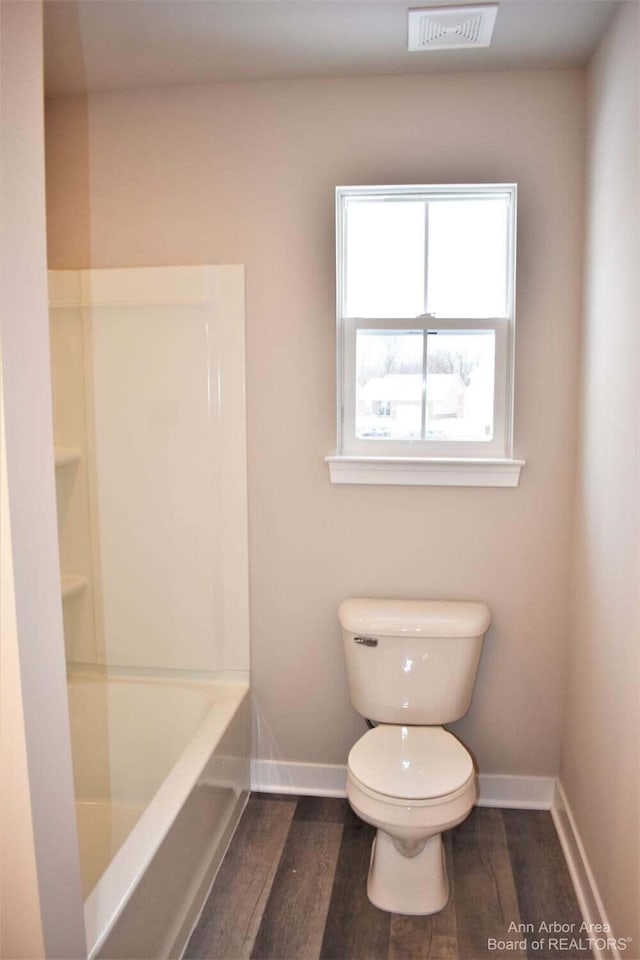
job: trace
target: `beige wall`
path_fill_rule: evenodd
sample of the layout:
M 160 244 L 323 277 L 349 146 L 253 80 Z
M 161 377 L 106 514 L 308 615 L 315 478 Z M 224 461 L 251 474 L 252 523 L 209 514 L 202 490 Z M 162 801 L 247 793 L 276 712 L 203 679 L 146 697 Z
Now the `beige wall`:
M 483 599 L 494 612 L 471 713 L 458 727 L 485 772 L 555 775 L 558 766 L 568 585 L 583 197 L 583 73 L 571 70 L 237 84 L 126 92 L 50 102 L 47 125 L 49 252 L 51 268 L 240 262 L 246 264 L 248 409 L 253 681 L 260 722 L 259 756 L 340 764 L 364 725 L 349 705 L 336 613 L 341 598 L 357 595 Z M 519 489 L 331 487 L 323 457 L 335 449 L 334 189 L 337 184 L 517 181 L 520 189 L 516 417 L 516 454 L 528 460 Z
M 640 188 L 638 141 L 638 4 L 623 3 L 588 71 L 588 154 L 585 297 L 580 388 L 580 417 L 570 644 L 561 771 L 561 778 L 607 911 L 618 937 L 634 936 L 634 958 L 640 948 L 638 868 L 639 757 L 637 736 L 640 723 L 638 687 L 640 545 L 638 417 L 640 372 L 639 207 Z
M 7 958 L 80 957 L 85 949 L 73 800 L 56 527 L 47 307 L 42 74 L 42 11 L 40 3 L 2 2 L 0 108 L 2 119 L 0 205 L 2 209 L 0 252 L 3 423 L 2 442 L 6 455 L 6 475 L 2 479 L 2 741 L 2 877 L 2 952 Z

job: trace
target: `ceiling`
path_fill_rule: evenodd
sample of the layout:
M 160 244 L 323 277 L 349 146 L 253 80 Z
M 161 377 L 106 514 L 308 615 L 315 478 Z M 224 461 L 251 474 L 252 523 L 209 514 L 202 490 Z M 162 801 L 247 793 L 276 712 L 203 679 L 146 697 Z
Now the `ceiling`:
M 587 63 L 616 5 L 612 0 L 501 0 L 491 47 L 484 49 L 407 53 L 407 9 L 441 4 L 403 0 L 45 0 L 45 87 L 49 96 L 148 86 L 240 80 L 277 79 L 536 67 L 577 66 Z

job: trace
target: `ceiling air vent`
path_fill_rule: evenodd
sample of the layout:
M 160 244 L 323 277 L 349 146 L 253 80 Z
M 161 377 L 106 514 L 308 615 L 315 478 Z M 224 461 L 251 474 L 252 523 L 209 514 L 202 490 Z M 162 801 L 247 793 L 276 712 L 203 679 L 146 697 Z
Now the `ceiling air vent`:
M 479 6 L 456 6 L 415 9 L 409 10 L 409 36 L 408 47 L 409 51 L 421 51 L 488 47 L 490 44 L 498 8 L 497 3 Z

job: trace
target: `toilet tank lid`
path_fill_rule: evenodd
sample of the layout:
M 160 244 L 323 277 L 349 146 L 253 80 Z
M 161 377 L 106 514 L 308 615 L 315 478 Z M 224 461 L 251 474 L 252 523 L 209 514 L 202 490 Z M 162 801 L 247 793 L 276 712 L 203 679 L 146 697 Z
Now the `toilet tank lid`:
M 340 625 L 348 632 L 385 636 L 466 637 L 478 637 L 486 632 L 492 619 L 486 604 L 470 601 L 404 600 L 354 598 L 343 601 L 339 608 Z

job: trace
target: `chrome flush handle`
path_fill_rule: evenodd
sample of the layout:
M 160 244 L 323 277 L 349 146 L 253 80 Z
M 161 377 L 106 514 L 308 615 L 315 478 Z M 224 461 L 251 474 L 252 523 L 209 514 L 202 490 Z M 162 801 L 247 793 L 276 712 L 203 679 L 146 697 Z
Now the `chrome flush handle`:
M 367 646 L 368 647 L 375 647 L 378 645 L 378 641 L 376 638 L 368 636 L 354 636 L 354 643 Z

